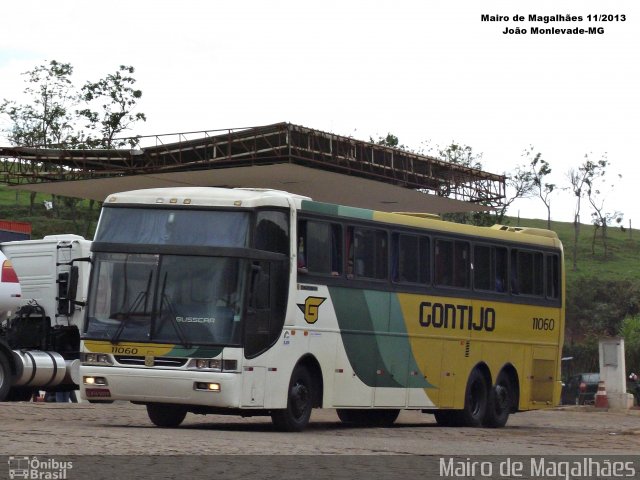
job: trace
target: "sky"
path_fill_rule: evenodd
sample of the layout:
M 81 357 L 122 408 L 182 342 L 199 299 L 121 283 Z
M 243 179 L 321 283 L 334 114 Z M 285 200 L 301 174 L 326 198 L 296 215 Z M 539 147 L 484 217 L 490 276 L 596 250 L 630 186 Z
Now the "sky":
M 640 3 L 636 0 L 598 1 L 392 0 L 325 0 L 321 1 L 257 0 L 211 1 L 113 0 L 109 2 L 25 0 L 4 3 L 0 8 L 4 20 L 0 40 L 0 99 L 19 100 L 26 83 L 20 74 L 52 59 L 74 65 L 74 79 L 79 85 L 114 72 L 121 64 L 135 66 L 136 86 L 144 92 L 137 108 L 149 118 L 131 131 L 132 136 L 257 126 L 284 121 L 363 140 L 394 133 L 405 146 L 416 150 L 456 142 L 470 146 L 481 155 L 484 170 L 507 174 L 527 161 L 522 152 L 533 147 L 553 169 L 546 181 L 559 185 L 551 200 L 552 220 L 573 221 L 574 195 L 559 188 L 570 186 L 566 173 L 589 159 L 609 159 L 608 177 L 601 189 L 606 212 L 623 211 L 625 225 L 640 226 L 640 203 L 633 201 L 640 120 Z M 540 198 L 517 201 L 507 213 L 525 218 L 546 218 L 546 210 Z M 604 27 L 604 34 L 533 34 L 532 28 L 583 29 Z M 529 21 L 529 15 L 582 17 L 582 21 Z M 481 15 L 506 16 L 509 20 L 483 21 Z M 589 21 L 588 15 L 604 15 L 613 21 Z M 589 224 L 589 209 L 584 201 L 581 220 Z M 528 30 L 526 34 L 502 33 L 515 27 Z M 8 127 L 7 119 L 0 119 L 0 128 Z M 8 144 L 0 134 L 0 145 Z

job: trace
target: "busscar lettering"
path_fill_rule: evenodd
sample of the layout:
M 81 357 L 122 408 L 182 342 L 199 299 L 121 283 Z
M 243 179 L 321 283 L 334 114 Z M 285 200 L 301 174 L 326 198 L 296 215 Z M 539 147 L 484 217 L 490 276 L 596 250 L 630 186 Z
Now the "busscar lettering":
M 481 307 L 477 315 L 472 305 L 457 305 L 445 303 L 431 302 L 425 301 L 420 304 L 419 311 L 419 322 L 422 327 L 441 329 L 439 328 L 451 329 L 481 331 L 485 331 L 489 332 L 494 331 L 496 323 L 496 311 L 491 307 Z

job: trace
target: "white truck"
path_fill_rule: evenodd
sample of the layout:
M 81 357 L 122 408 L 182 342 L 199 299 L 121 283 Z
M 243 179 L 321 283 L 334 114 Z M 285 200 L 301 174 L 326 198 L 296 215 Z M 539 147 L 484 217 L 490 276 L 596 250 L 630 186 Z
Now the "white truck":
M 0 401 L 12 401 L 29 400 L 35 391 L 67 391 L 77 389 L 78 380 L 80 335 L 82 330 L 90 269 L 90 241 L 76 235 L 53 235 L 41 239 L 0 243 L 0 249 L 9 260 L 18 278 L 21 289 L 20 307 L 7 318 L 0 318 Z

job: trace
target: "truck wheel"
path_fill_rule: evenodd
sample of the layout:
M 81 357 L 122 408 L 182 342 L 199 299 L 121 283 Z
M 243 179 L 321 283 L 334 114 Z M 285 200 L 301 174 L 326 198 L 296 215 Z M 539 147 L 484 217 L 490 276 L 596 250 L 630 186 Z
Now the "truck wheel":
M 278 430 L 290 432 L 297 432 L 301 431 L 308 425 L 313 405 L 313 401 L 315 397 L 315 385 L 309 371 L 303 366 L 299 365 L 294 368 L 289 386 L 287 400 L 287 407 L 283 409 L 274 410 L 271 415 L 273 423 Z
M 11 385 L 11 379 L 12 377 L 9 362 L 4 354 L 0 351 L 0 402 L 5 401 L 9 393 Z
M 179 426 L 185 418 L 187 413 L 186 408 L 177 405 L 163 404 L 147 404 L 147 411 L 149 418 L 153 424 L 159 427 L 172 428 Z

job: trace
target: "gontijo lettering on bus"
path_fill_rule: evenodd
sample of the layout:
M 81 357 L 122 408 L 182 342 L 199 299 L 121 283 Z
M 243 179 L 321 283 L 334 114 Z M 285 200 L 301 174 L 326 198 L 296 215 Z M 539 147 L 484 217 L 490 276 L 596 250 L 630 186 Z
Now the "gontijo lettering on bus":
M 477 312 L 472 305 L 462 304 L 457 304 L 423 301 L 419 307 L 419 322 L 422 327 L 443 328 L 466 330 L 486 331 L 491 332 L 495 329 L 496 323 L 496 313 L 494 308 L 482 306 Z

